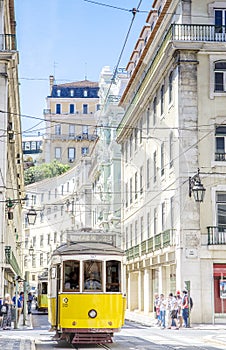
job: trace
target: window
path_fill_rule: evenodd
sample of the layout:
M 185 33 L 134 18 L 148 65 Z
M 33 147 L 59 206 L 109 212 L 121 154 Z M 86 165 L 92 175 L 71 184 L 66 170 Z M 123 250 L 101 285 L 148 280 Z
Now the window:
M 43 235 L 40 235 L 40 247 L 43 247 L 44 243 L 44 239 Z
M 115 261 L 114 260 L 110 261 L 107 261 L 106 264 L 106 292 L 118 292 L 120 291 L 121 281 L 121 265 L 119 261 Z M 128 228 L 127 231 L 128 233 Z
M 144 239 L 144 220 L 143 215 L 140 220 L 140 224 L 141 238 L 141 243 Z
M 84 290 L 87 291 L 91 290 L 94 291 L 98 291 L 102 290 L 102 264 L 100 261 L 94 260 L 87 260 L 89 261 L 84 261 Z
M 71 147 L 69 147 L 68 150 L 68 158 L 69 162 L 73 162 L 75 159 L 75 148 Z
M 64 273 L 63 274 L 64 278 L 63 283 L 63 290 L 66 291 L 68 290 L 79 291 L 80 271 L 80 262 L 75 260 L 69 260 L 64 262 L 63 269 Z
M 143 118 L 141 118 L 139 123 L 140 135 L 140 145 L 142 142 L 142 134 L 143 122 Z
M 48 234 L 47 237 L 47 244 L 50 245 L 50 234 Z
M 61 148 L 59 147 L 55 147 L 55 159 L 61 159 Z
M 69 137 L 75 137 L 75 125 L 73 124 L 69 124 Z
M 132 202 L 133 197 L 132 194 L 133 187 L 132 182 L 132 178 L 130 178 L 130 205 Z
M 135 128 L 134 133 L 134 146 L 135 152 L 137 149 L 137 144 L 138 130 L 139 129 Z
M 82 147 L 81 150 L 81 154 L 84 156 L 88 154 L 89 152 L 89 148 L 87 147 Z
M 70 104 L 69 109 L 70 114 L 73 114 L 75 110 L 74 105 L 75 104 Z
M 138 185 L 137 181 L 138 183 L 137 175 L 137 171 L 135 174 L 135 199 L 137 199 L 137 195 Z
M 226 19 L 226 10 L 224 9 L 218 9 L 216 10 L 215 11 L 215 33 L 225 33 Z
M 226 61 L 217 61 L 219 62 L 215 62 L 214 73 L 215 81 L 214 83 L 215 91 L 221 92 L 225 92 L 226 90 Z
M 164 85 L 162 85 L 160 92 L 160 110 L 161 116 L 164 112 Z
M 51 191 L 48 191 L 48 200 L 52 199 L 51 198 Z
M 162 143 L 161 146 L 161 176 L 165 175 L 164 174 L 164 162 L 165 164 L 164 160 L 165 156 L 164 151 L 164 143 Z
M 170 169 L 173 165 L 173 132 L 171 132 L 169 138 L 169 163 Z
M 157 233 L 157 210 L 158 209 L 154 208 L 154 235 L 158 234 Z
M 173 84 L 172 86 L 173 80 L 173 72 L 171 72 L 169 76 L 169 88 L 168 86 L 169 92 L 169 103 L 173 102 L 172 101 L 172 96 Z
M 131 132 L 130 139 L 130 158 L 132 157 L 132 153 L 133 149 L 132 146 L 133 140 L 133 136 Z
M 166 230 L 165 229 L 165 225 L 166 215 L 166 209 L 165 202 L 163 202 L 162 205 L 162 231 Z
M 97 104 L 96 106 L 96 110 L 99 111 L 100 109 L 100 104 Z
M 40 266 L 43 266 L 43 261 L 44 261 L 43 257 L 43 253 L 40 253 Z
M 149 189 L 150 185 L 150 159 L 147 159 L 146 170 L 146 174 L 147 180 L 146 178 L 147 184 L 147 189 Z
M 126 141 L 124 145 L 125 145 L 124 150 L 125 148 L 125 161 L 127 164 L 128 160 L 128 142 Z
M 133 226 L 134 225 L 130 224 L 130 246 L 132 246 L 133 240 Z
M 83 114 L 88 114 L 88 105 L 87 104 L 83 104 Z
M 61 195 L 65 194 L 64 193 L 64 185 L 61 185 Z
M 143 167 L 144 166 L 140 167 L 140 194 L 144 193 L 143 192 Z
M 157 115 L 157 98 L 155 97 L 153 101 L 153 125 L 157 124 L 156 123 Z
M 125 204 L 127 208 L 128 206 L 128 183 L 126 183 L 125 188 Z
M 56 114 L 61 114 L 61 105 L 60 104 L 56 104 Z
M 150 217 L 150 212 L 148 212 L 147 215 L 147 238 L 150 238 L 150 224 L 151 226 Z
M 54 232 L 54 244 L 58 243 L 57 242 L 57 232 Z
M 221 192 L 223 193 L 218 192 L 217 195 L 217 226 L 222 229 L 226 229 L 226 191 L 225 193 Z
M 170 224 L 172 230 L 174 227 L 174 197 L 171 197 L 170 200 L 170 218 L 171 222 Z
M 45 201 L 44 200 L 44 193 L 42 193 L 41 196 L 41 202 Z
M 86 90 L 83 91 L 83 96 L 86 97 L 88 96 L 88 91 Z
M 60 97 L 61 95 L 61 90 L 59 89 L 57 89 L 57 97 Z
M 87 125 L 83 125 L 82 128 L 82 134 L 84 135 L 88 135 L 88 126 Z
M 74 95 L 74 90 L 72 88 L 70 91 L 70 96 L 73 97 Z
M 154 182 L 156 182 L 157 170 L 157 155 L 156 150 L 153 154 L 153 178 Z
M 225 161 L 226 159 L 226 152 L 225 148 L 226 144 L 226 125 L 224 126 L 217 126 L 216 129 L 215 136 L 216 146 L 215 157 L 215 161 Z
M 137 245 L 138 231 L 138 222 L 136 219 L 135 224 L 135 233 L 134 231 L 135 237 L 135 245 Z
M 146 125 L 147 129 L 147 136 L 149 134 L 150 128 L 150 108 L 147 108 L 146 118 L 147 120 L 146 119 L 147 127 Z
M 61 124 L 57 124 L 56 126 L 55 124 L 55 135 L 61 135 Z

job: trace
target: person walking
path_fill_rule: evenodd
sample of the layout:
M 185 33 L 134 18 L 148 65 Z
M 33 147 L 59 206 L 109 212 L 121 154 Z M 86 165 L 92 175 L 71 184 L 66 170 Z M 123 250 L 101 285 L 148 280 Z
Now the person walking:
M 165 329 L 166 325 L 165 324 L 166 310 L 167 302 L 164 297 L 164 294 L 160 294 L 159 302 L 160 316 L 161 328 L 164 329 Z
M 27 306 L 28 310 L 28 314 L 31 314 L 32 306 L 33 296 L 31 292 L 29 292 L 28 295 Z
M 180 294 L 180 291 L 177 291 L 176 294 L 177 301 L 178 307 L 178 311 L 177 316 L 179 324 L 180 329 L 181 328 L 183 324 L 182 309 L 182 298 Z
M 182 305 L 182 315 L 184 323 L 184 327 L 188 328 L 189 326 L 188 321 L 189 323 L 189 305 L 188 294 L 186 290 L 183 290 Z
M 2 309 L 1 307 L 3 317 L 2 322 L 2 326 L 3 330 L 9 330 L 11 329 L 12 313 L 12 305 L 13 303 L 10 294 L 6 293 L 3 302 Z M 3 313 L 3 306 L 5 307 Z

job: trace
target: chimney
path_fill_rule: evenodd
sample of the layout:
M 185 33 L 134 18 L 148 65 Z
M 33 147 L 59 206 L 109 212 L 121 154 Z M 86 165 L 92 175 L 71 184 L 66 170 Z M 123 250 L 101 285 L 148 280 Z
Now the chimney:
M 52 75 L 49 76 L 50 90 L 50 96 L 52 93 L 52 88 L 54 84 L 54 76 Z

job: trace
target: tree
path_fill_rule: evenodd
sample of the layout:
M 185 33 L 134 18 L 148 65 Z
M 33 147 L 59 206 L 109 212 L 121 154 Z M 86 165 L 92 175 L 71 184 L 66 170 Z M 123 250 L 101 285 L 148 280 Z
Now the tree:
M 49 178 L 55 177 L 64 173 L 70 169 L 69 165 L 62 164 L 55 160 L 50 163 L 46 163 L 39 165 L 30 167 L 24 171 L 24 175 L 25 185 L 29 185 L 29 184 L 44 180 L 44 179 Z

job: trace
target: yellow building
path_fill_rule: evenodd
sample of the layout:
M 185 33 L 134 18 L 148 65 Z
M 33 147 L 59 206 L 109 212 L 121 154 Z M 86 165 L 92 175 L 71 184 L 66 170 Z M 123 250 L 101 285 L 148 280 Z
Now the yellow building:
M 43 148 L 42 161 L 47 163 L 55 159 L 64 164 L 71 164 L 71 165 L 82 157 L 88 155 L 92 146 L 96 139 L 96 126 L 95 113 L 99 108 L 99 101 L 98 92 L 99 90 L 98 83 L 89 81 L 87 80 L 62 84 L 54 84 L 54 76 L 50 76 L 50 96 L 46 97 L 47 103 L 47 109 L 44 110 L 44 116 L 46 123 L 46 133 L 44 139 Z

